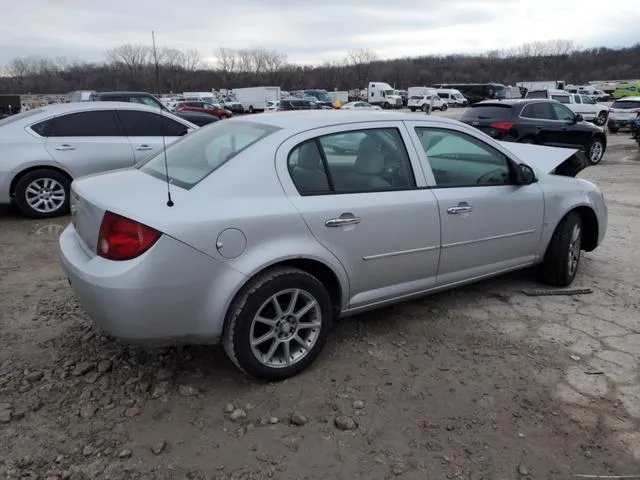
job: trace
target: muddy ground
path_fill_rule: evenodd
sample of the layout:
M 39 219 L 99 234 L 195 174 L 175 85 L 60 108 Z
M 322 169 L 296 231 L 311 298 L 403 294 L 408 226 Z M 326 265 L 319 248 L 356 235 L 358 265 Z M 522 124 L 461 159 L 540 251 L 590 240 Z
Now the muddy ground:
M 579 475 L 640 475 L 640 382 L 637 371 L 640 352 L 640 253 L 636 247 L 640 232 L 640 152 L 625 133 L 609 137 L 610 145 L 604 161 L 580 174 L 601 186 L 609 207 L 609 232 L 602 247 L 584 256 L 575 286 L 593 288 L 592 295 L 528 297 L 520 290 L 539 286 L 528 271 L 340 321 L 317 364 L 303 374 L 280 384 L 259 384 L 241 376 L 217 347 L 194 347 L 148 351 L 119 344 L 98 332 L 79 308 L 57 262 L 57 237 L 69 218 L 46 221 L 23 220 L 11 208 L 0 213 L 0 478 L 17 479 L 358 479 L 567 479 Z

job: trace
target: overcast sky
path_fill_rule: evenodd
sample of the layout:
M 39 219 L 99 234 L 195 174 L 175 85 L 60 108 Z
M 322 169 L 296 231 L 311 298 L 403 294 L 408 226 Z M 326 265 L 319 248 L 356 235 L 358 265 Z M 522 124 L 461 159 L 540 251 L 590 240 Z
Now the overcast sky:
M 35 55 L 66 58 L 70 60 L 103 61 L 105 50 L 126 43 L 151 43 L 151 30 L 155 30 L 157 45 L 199 50 L 204 58 L 212 57 L 215 49 L 222 46 L 236 48 L 259 46 L 287 53 L 289 61 L 311 63 L 342 59 L 350 48 L 365 48 L 375 51 L 380 58 L 387 58 L 442 53 L 473 53 L 559 38 L 573 40 L 579 47 L 600 46 L 628 46 L 640 40 L 640 9 L 635 2 L 592 2 L 581 0 L 328 0 L 234 0 L 227 2 L 204 0 L 171 1 L 167 0 L 5 0 L 0 17 L 0 65 L 7 64 L 13 57 Z

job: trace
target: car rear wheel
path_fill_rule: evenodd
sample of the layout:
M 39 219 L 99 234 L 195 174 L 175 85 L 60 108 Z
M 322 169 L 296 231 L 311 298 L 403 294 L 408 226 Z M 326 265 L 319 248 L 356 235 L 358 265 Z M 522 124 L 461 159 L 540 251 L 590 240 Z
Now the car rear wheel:
M 599 138 L 595 138 L 590 142 L 588 149 L 588 156 L 590 164 L 594 165 L 599 163 L 602 159 L 604 154 L 605 149 L 603 141 Z
M 448 109 L 448 105 L 446 103 L 444 104 L 443 104 L 440 110 L 443 112 L 447 110 Z
M 557 227 L 548 246 L 543 262 L 540 266 L 540 276 L 542 281 L 552 286 L 562 287 L 570 285 L 573 281 L 576 275 L 580 261 L 582 245 L 582 223 L 580 215 L 575 212 L 571 212 L 563 218 L 563 219 Z
M 248 375 L 257 379 L 269 381 L 280 381 L 300 373 L 313 363 L 320 353 L 325 343 L 331 327 L 333 311 L 331 299 L 323 284 L 310 274 L 296 268 L 277 268 L 258 276 L 240 293 L 229 311 L 226 328 L 223 334 L 223 345 L 228 356 L 238 368 Z
M 69 210 L 70 182 L 66 176 L 54 170 L 46 169 L 39 169 L 26 173 L 17 183 L 14 194 L 16 205 L 25 216 L 32 218 L 50 218 L 65 215 Z
M 603 111 L 599 113 L 594 122 L 597 126 L 604 126 L 607 121 L 608 117 L 607 113 Z
M 617 127 L 612 126 L 608 126 L 608 129 L 609 133 L 614 134 L 616 134 L 619 130 L 619 128 Z
M 410 108 L 411 112 L 415 112 L 416 110 L 416 108 Z

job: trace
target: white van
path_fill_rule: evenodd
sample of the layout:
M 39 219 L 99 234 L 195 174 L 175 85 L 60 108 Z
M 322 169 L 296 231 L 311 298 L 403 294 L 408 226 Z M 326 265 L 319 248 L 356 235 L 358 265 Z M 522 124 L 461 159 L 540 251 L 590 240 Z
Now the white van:
M 438 94 L 438 90 L 428 87 L 408 87 L 408 107 L 413 113 L 417 110 L 422 110 L 426 112 L 433 99 L 433 110 L 438 110 L 443 111 L 447 110 L 448 105 Z
M 183 92 L 182 97 L 184 101 L 191 102 L 198 102 L 217 103 L 217 96 L 210 92 Z
M 437 93 L 439 97 L 451 107 L 466 107 L 468 104 L 468 100 L 463 96 L 461 92 L 455 89 L 437 89 Z

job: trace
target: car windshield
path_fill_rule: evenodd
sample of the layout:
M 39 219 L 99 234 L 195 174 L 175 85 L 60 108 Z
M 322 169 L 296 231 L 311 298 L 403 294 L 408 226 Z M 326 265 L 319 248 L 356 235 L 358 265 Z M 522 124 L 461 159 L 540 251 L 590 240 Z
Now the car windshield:
M 141 171 L 163 180 L 168 176 L 171 183 L 186 189 L 191 188 L 222 165 L 241 152 L 280 128 L 254 122 L 235 122 L 228 121 L 215 123 L 205 129 L 200 129 L 169 146 L 166 150 L 166 167 L 165 163 L 165 153 L 161 151 L 147 160 L 137 165 Z
M 44 109 L 40 108 L 29 110 L 17 114 L 11 115 L 7 117 L 0 120 L 0 126 L 6 125 L 25 118 L 44 112 Z
M 611 108 L 620 109 L 636 109 L 640 108 L 640 99 L 639 101 L 623 100 L 617 100 L 619 101 L 615 101 L 612 105 Z

